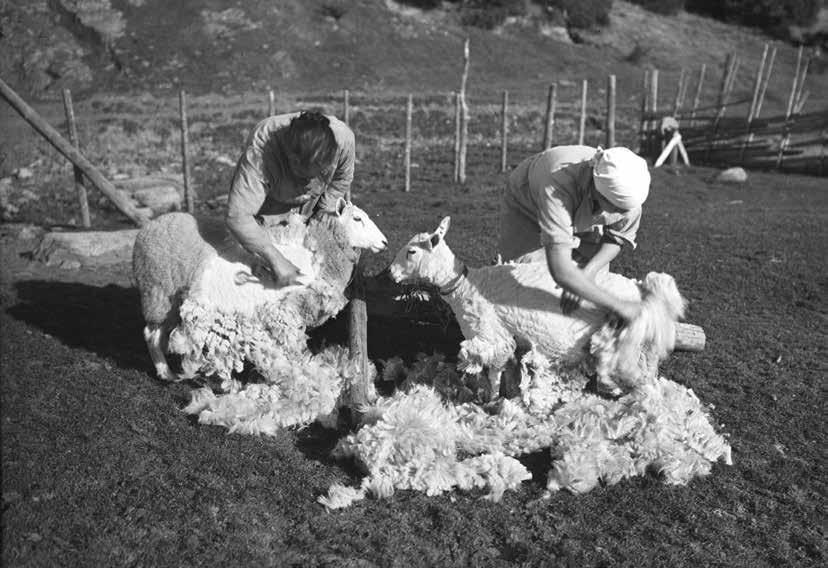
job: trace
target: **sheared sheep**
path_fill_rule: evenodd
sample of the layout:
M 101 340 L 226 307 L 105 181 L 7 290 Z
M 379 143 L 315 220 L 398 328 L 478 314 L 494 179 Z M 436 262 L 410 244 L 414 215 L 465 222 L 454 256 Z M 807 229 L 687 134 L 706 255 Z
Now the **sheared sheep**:
M 170 333 L 181 322 L 181 305 L 198 305 L 202 314 L 207 309 L 213 317 L 226 317 L 237 320 L 253 317 L 262 307 L 290 303 L 292 308 L 291 321 L 304 332 L 304 328 L 317 326 L 340 311 L 346 303 L 344 293 L 360 248 L 378 252 L 387 246 L 386 238 L 365 212 L 353 204 L 340 200 L 334 213 L 318 213 L 306 225 L 300 215 L 291 216 L 286 222 L 266 224 L 276 247 L 303 272 L 301 285 L 277 288 L 269 277 L 252 275 L 257 259 L 241 247 L 229 233 L 221 220 L 195 217 L 185 213 L 170 213 L 150 222 L 137 234 L 133 255 L 133 270 L 140 294 L 145 321 L 144 336 L 158 376 L 166 380 L 176 380 L 193 374 L 205 362 L 201 352 L 196 353 L 181 377 L 170 370 L 164 354 Z M 219 370 L 228 371 L 226 366 L 219 365 Z
M 451 220 L 446 216 L 434 232 L 415 235 L 399 252 L 390 268 L 391 277 L 398 282 L 425 282 L 438 288 L 457 318 L 465 339 L 461 344 L 458 368 L 471 373 L 488 372 L 492 399 L 498 395 L 501 372 L 518 348 L 523 351 L 534 350 L 552 359 L 574 364 L 587 357 L 591 339 L 596 334 L 592 347 L 600 380 L 613 391 L 642 379 L 642 374 L 654 380 L 655 364 L 673 348 L 676 320 L 684 314 L 684 301 L 669 275 L 652 273 L 641 283 L 607 272 L 597 275 L 597 283 L 623 299 L 642 301 L 643 308 L 640 317 L 622 329 L 608 321 L 607 312 L 586 301 L 573 314 L 565 315 L 560 308 L 562 289 L 552 278 L 544 262 L 518 262 L 470 269 L 454 255 L 444 241 Z

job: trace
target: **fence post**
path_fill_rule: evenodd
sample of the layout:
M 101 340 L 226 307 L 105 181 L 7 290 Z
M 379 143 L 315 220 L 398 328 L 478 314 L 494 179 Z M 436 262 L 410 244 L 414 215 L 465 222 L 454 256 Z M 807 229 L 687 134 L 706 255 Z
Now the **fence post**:
M 557 97 L 557 84 L 553 83 L 548 90 L 544 135 L 543 146 L 544 150 L 551 147 L 552 143 L 554 126 L 554 118 L 556 109 Z
M 460 140 L 458 174 L 458 182 L 464 184 L 466 180 L 466 162 L 468 139 L 468 123 L 469 117 L 468 106 L 466 100 L 466 86 L 468 75 L 470 59 L 469 38 L 466 38 L 464 45 L 464 62 L 463 71 L 461 79 L 460 100 L 461 106 L 461 117 Z
M 272 116 L 275 115 L 275 95 L 273 90 L 269 88 L 268 95 L 268 116 Z
M 502 120 L 501 125 L 501 173 L 506 172 L 507 170 L 507 150 L 508 128 L 508 91 L 504 90 L 502 94 L 501 116 Z
M 746 127 L 747 129 L 746 135 L 741 146 L 740 152 L 739 163 L 743 165 L 745 153 L 748 145 L 752 140 L 752 128 L 762 82 L 764 70 L 769 48 L 767 42 L 764 46 L 763 53 L 755 76 L 751 103 L 748 114 Z
M 181 138 L 182 166 L 184 189 L 185 210 L 190 213 L 194 212 L 194 203 L 190 181 L 189 145 L 188 136 L 187 110 L 185 90 L 181 89 L 179 94 L 180 104 Z
M 657 154 L 663 148 L 659 143 L 660 137 L 658 119 L 657 120 L 658 102 L 659 71 L 656 67 L 651 71 L 650 82 L 650 93 L 649 97 L 651 122 L 650 127 L 650 152 Z
M 454 154 L 454 173 L 453 178 L 455 183 L 459 182 L 460 173 L 461 123 L 461 103 L 460 92 L 452 94 L 455 102 L 455 131 Z
M 616 75 L 608 75 L 607 94 L 607 108 L 606 141 L 606 147 L 611 148 L 615 146 L 615 123 L 616 101 Z
M 406 114 L 405 143 L 405 192 L 409 192 L 411 187 L 411 158 L 412 136 L 413 95 L 409 94 L 407 99 Z
M 345 88 L 344 93 L 344 102 L 343 117 L 345 125 L 349 125 L 350 111 L 349 94 L 349 90 Z
M 584 145 L 586 116 L 587 103 L 588 79 L 582 79 L 581 100 L 578 145 Z
M 785 122 L 783 130 L 783 134 L 780 142 L 776 165 L 777 170 L 782 168 L 784 152 L 790 137 L 790 126 L 789 121 L 793 110 L 798 84 L 803 51 L 803 46 L 800 45 L 798 51 L 794 77 L 786 109 Z
M 149 220 L 137 210 L 127 197 L 121 193 L 69 142 L 64 138 L 0 78 L 0 95 L 5 100 L 40 134 L 57 150 L 66 158 L 81 169 L 88 180 L 110 199 L 117 208 L 138 226 L 142 226 Z
M 693 105 L 690 116 L 690 126 L 695 126 L 695 118 L 696 114 L 700 101 L 701 96 L 703 91 L 703 86 L 705 77 L 706 69 L 706 64 L 702 63 L 700 67 L 697 86 L 693 102 Z
M 73 169 L 74 181 L 80 207 L 82 226 L 86 228 L 91 227 L 90 213 L 89 208 L 87 194 L 84 184 L 82 171 L 78 166 L 73 164 Z M 69 138 L 70 142 L 75 148 L 80 149 L 70 89 L 63 89 L 63 97 L 65 112 L 67 120 Z
M 647 116 L 648 110 L 648 102 L 650 73 L 648 69 L 644 69 L 643 82 L 641 96 L 639 134 L 639 143 L 637 153 L 649 154 L 648 144 L 649 120 Z
M 735 82 L 735 76 L 738 70 L 739 60 L 732 53 L 727 55 L 725 67 L 720 85 L 719 94 L 717 100 L 717 111 L 708 134 L 708 143 L 705 152 L 704 161 L 707 162 L 710 156 L 711 151 L 715 145 L 719 125 L 721 120 L 725 114 L 730 90 Z

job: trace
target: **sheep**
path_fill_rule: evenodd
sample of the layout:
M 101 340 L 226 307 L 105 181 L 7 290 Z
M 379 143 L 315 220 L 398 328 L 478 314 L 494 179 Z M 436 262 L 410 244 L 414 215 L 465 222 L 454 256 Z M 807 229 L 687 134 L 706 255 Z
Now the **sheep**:
M 181 321 L 181 309 L 186 300 L 191 305 L 210 306 L 232 319 L 250 317 L 264 306 L 278 304 L 290 297 L 297 319 L 294 324 L 303 328 L 318 326 L 343 308 L 346 302 L 344 292 L 361 248 L 377 253 L 387 246 L 387 239 L 364 211 L 346 200 L 339 200 L 334 213 L 319 213 L 306 224 L 298 214 L 281 223 L 265 223 L 274 243 L 303 273 L 299 284 L 275 289 L 271 278 L 254 276 L 251 271 L 257 260 L 234 240 L 221 220 L 195 217 L 185 213 L 170 213 L 148 223 L 137 235 L 133 252 L 133 273 L 140 293 L 142 312 L 145 320 L 144 337 L 158 377 L 165 381 L 191 377 L 196 370 L 192 364 L 181 376 L 171 371 L 164 354 L 171 333 Z
M 675 334 L 674 323 L 683 313 L 685 303 L 670 275 L 651 273 L 641 285 L 622 276 L 605 271 L 597 276 L 597 283 L 624 300 L 642 300 L 642 315 L 627 328 L 621 329 L 608 323 L 607 312 L 586 300 L 572 315 L 563 314 L 560 307 L 562 290 L 552 278 L 544 262 L 517 262 L 470 269 L 451 252 L 444 239 L 451 220 L 445 216 L 435 232 L 417 234 L 399 251 L 389 269 L 392 278 L 399 283 L 420 281 L 437 286 L 457 318 L 464 337 L 458 357 L 458 368 L 470 373 L 488 372 L 492 398 L 498 397 L 501 372 L 517 350 L 537 352 L 565 364 L 577 364 L 585 359 L 593 335 L 601 329 L 600 340 L 593 343 L 592 355 L 598 363 L 599 378 L 612 392 L 641 380 L 643 372 L 653 379 L 653 364 L 672 350 Z

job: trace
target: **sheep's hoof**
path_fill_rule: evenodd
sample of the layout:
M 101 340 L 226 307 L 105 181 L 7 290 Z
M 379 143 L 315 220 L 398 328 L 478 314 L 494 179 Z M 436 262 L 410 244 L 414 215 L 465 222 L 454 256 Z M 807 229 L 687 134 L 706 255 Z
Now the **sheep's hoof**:
M 183 379 L 183 378 L 170 370 L 166 364 L 156 364 L 156 373 L 159 379 L 169 382 L 177 382 Z

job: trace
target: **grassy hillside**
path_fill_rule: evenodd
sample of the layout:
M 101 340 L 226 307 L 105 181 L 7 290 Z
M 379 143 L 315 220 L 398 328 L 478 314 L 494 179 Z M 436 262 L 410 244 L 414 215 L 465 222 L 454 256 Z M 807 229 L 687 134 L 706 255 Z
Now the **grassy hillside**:
M 619 93 L 638 93 L 643 68 L 653 66 L 661 69 L 664 89 L 671 90 L 681 67 L 696 69 L 703 62 L 713 69 L 706 86 L 713 93 L 725 54 L 733 51 L 743 57 L 743 71 L 736 90 L 748 90 L 766 37 L 756 32 L 686 13 L 673 17 L 658 16 L 624 1 L 615 1 L 608 29 L 583 35 L 584 43 L 565 42 L 531 17 L 512 22 L 492 31 L 461 26 L 453 5 L 426 12 L 385 0 L 300 0 L 231 2 L 227 0 L 36 0 L 23 3 L 0 1 L 0 76 L 30 97 L 54 100 L 65 85 L 82 94 L 106 92 L 174 92 L 181 86 L 194 93 L 232 94 L 265 91 L 269 86 L 280 92 L 330 92 L 345 88 L 358 92 L 445 92 L 458 87 L 463 39 L 470 36 L 472 48 L 470 93 L 494 93 L 505 88 L 517 93 L 540 93 L 553 80 L 574 91 L 581 77 L 603 82 L 609 72 L 618 75 Z M 776 42 L 780 50 L 770 92 L 770 103 L 784 101 L 793 72 L 794 47 Z M 812 105 L 828 86 L 822 61 L 816 61 L 811 70 Z

